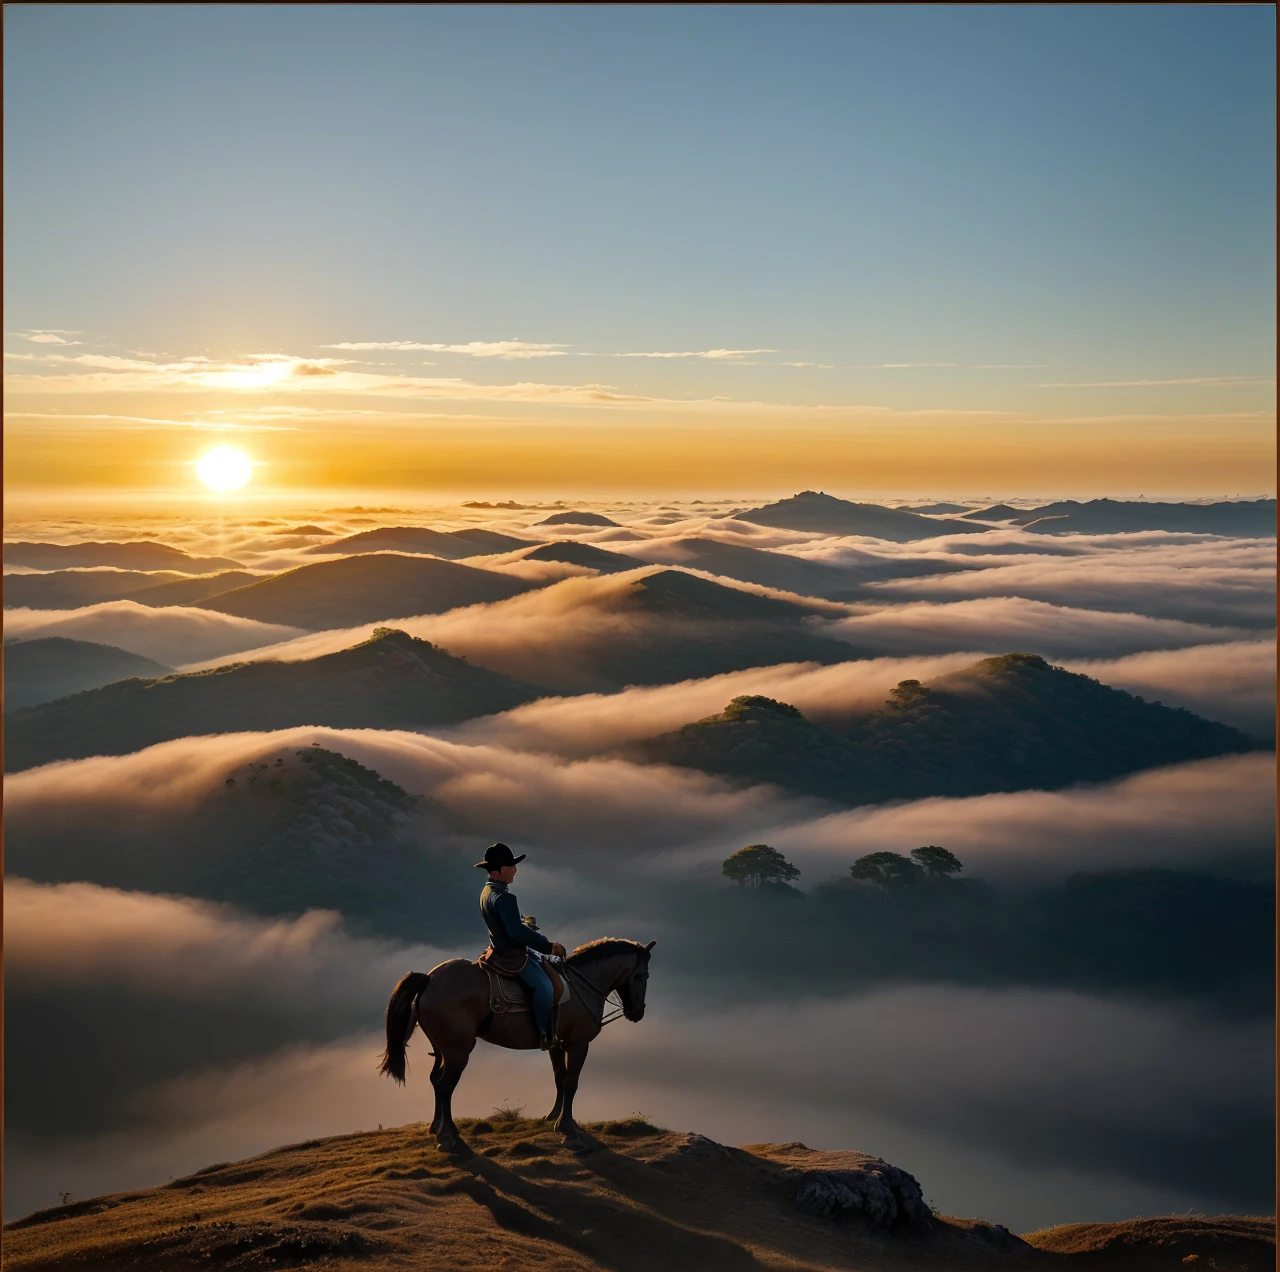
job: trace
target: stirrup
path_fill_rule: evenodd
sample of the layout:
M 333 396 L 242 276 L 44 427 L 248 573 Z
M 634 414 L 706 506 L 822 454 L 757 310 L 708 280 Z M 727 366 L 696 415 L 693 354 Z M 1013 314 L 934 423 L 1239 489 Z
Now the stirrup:
M 559 1045 L 559 1040 L 552 1032 L 548 1032 L 541 1035 L 540 1040 L 540 1050 L 545 1051 L 549 1051 Z

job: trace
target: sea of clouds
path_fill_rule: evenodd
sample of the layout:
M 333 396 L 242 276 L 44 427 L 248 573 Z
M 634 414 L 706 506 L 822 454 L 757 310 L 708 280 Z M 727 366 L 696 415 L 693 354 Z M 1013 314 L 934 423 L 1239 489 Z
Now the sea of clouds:
M 481 665 L 545 687 L 548 696 L 514 710 L 426 733 L 317 728 L 175 740 L 131 755 L 54 763 L 6 779 L 8 841 L 88 853 L 104 829 L 182 850 L 184 825 L 233 767 L 314 742 L 350 756 L 433 803 L 465 875 L 477 849 L 497 838 L 530 855 L 520 875 L 521 900 L 570 943 L 607 933 L 659 940 L 648 1017 L 609 1030 L 592 1051 L 579 1103 L 586 1118 L 643 1110 L 660 1122 L 739 1143 L 771 1139 L 874 1151 L 916 1173 L 937 1205 L 1017 1227 L 1190 1209 L 1266 1208 L 1274 1051 L 1271 1021 L 1186 999 L 1019 985 L 893 984 L 811 996 L 765 990 L 731 1001 L 694 969 L 662 962 L 670 921 L 657 904 L 664 888 L 714 880 L 726 853 L 755 840 L 774 844 L 802 869 L 802 888 L 839 876 L 862 853 L 943 843 L 975 874 L 1008 887 L 1058 883 L 1078 871 L 1158 866 L 1266 878 L 1274 830 L 1274 757 L 1262 752 L 1180 765 L 1093 786 L 844 809 L 786 792 L 618 758 L 618 747 L 720 711 L 737 694 L 767 694 L 831 725 L 873 712 L 900 679 L 927 680 L 1011 649 L 1034 652 L 1105 683 L 1242 728 L 1265 743 L 1275 734 L 1274 541 L 1160 533 L 1054 537 L 1007 529 L 905 543 L 769 529 L 724 518 L 730 506 L 661 508 L 601 504 L 619 528 L 534 527 L 549 510 L 306 509 L 243 526 L 118 515 L 54 528 L 46 538 L 152 538 L 268 571 L 306 565 L 316 537 L 277 533 L 307 523 L 340 535 L 382 524 L 483 525 L 532 540 L 571 539 L 633 556 L 637 570 L 613 576 L 511 553 L 469 561 L 545 585 L 508 601 L 429 616 L 387 614 L 385 620 Z M 402 973 L 476 950 L 422 934 L 417 944 L 380 937 L 330 912 L 258 916 L 193 898 L 9 878 L 6 894 L 9 1089 L 6 1216 L 76 1195 L 140 1186 L 292 1140 L 429 1117 L 425 1039 L 412 1045 L 410 1085 L 400 1090 L 374 1073 L 385 997 Z M 848 662 L 793 662 L 605 693 L 582 671 L 594 650 L 659 632 L 665 622 L 636 608 L 634 586 L 658 567 L 681 568 L 686 539 L 706 539 L 846 571 L 856 597 L 812 602 L 808 630 L 848 644 Z M 119 646 L 174 666 L 197 668 L 250 657 L 309 658 L 350 646 L 379 624 L 312 633 L 191 608 L 112 602 L 70 611 L 8 611 L 5 639 L 60 635 Z M 537 1112 L 552 1096 L 544 1059 L 478 1048 L 456 1106 L 477 1115 L 507 1097 Z M 789 593 L 701 572 L 701 577 L 769 596 Z M 10 537 L 41 538 L 34 523 Z

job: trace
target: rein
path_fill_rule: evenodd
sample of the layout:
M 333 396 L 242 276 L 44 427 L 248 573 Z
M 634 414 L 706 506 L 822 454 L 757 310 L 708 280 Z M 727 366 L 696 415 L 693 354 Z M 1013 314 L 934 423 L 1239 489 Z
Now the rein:
M 611 994 L 617 994 L 616 990 L 603 990 L 593 982 L 580 970 L 570 964 L 563 959 L 561 965 L 567 974 L 570 974 L 589 988 L 600 998 L 600 1010 L 598 1024 L 602 1028 L 625 1014 L 618 994 L 618 1005 L 607 1017 L 604 1010 Z

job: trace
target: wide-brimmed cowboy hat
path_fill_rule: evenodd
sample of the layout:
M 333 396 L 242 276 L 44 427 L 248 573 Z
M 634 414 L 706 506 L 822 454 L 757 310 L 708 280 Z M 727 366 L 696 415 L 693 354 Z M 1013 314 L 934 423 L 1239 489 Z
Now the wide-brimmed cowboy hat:
M 491 872 L 495 871 L 507 866 L 514 866 L 525 859 L 526 854 L 514 855 L 509 847 L 502 843 L 496 843 L 491 845 L 485 850 L 484 859 L 474 864 L 478 868 L 483 868 Z

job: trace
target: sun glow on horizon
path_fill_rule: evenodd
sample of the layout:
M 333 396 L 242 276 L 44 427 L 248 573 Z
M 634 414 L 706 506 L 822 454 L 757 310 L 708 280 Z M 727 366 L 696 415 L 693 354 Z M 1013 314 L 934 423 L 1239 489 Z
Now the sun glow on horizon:
M 243 452 L 228 446 L 219 446 L 205 453 L 196 463 L 196 472 L 201 481 L 215 491 L 224 492 L 241 488 L 247 483 L 252 475 L 252 463 Z

